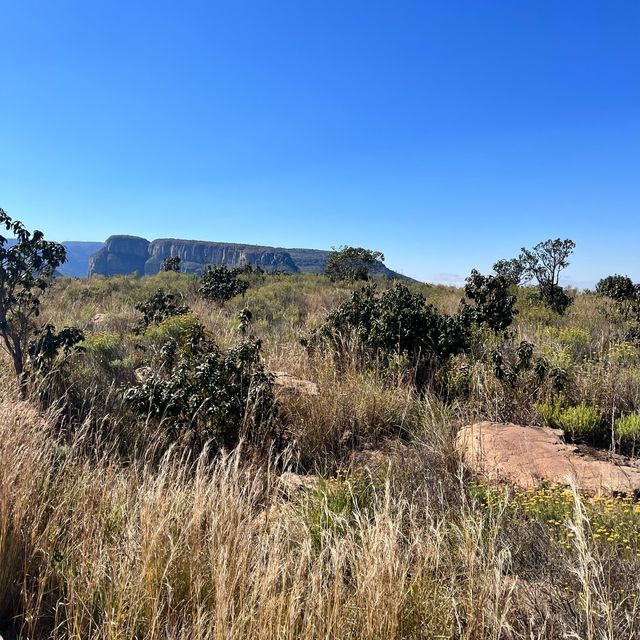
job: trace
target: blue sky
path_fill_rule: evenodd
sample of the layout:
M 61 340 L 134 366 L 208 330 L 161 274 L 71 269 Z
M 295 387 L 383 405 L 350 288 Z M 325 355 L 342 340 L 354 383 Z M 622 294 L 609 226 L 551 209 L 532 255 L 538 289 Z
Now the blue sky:
M 487 272 L 496 258 L 515 256 L 521 247 L 551 237 L 571 237 L 578 244 L 567 278 L 584 286 L 611 272 L 625 273 L 640 280 L 640 1 L 388 1 L 312 0 L 172 2 L 162 0 L 129 2 L 0 0 L 0 207 L 57 240 L 102 240 L 115 233 L 322 248 L 349 243 L 384 251 L 388 266 L 425 280 L 454 280 L 476 267 Z

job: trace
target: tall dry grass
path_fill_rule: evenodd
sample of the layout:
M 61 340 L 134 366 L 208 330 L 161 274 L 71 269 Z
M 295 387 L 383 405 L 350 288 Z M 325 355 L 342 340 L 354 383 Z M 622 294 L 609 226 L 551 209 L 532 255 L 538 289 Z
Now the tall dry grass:
M 25 404 L 5 401 L 0 404 L 0 632 L 11 638 L 216 638 L 337 638 L 590 638 L 636 637 L 638 629 L 625 607 L 605 607 L 612 596 L 605 563 L 588 548 L 589 541 L 577 534 L 576 552 L 555 557 L 555 564 L 567 567 L 553 578 L 555 550 L 546 542 L 541 556 L 528 561 L 539 565 L 536 579 L 517 575 L 522 538 L 509 532 L 506 509 L 499 505 L 488 513 L 467 497 L 462 475 L 456 500 L 438 495 L 437 484 L 419 500 L 393 486 L 393 476 L 383 476 L 369 502 L 356 504 L 347 512 L 335 511 L 329 489 L 315 488 L 293 495 L 283 489 L 275 464 L 251 462 L 240 450 L 213 459 L 205 454 L 192 462 L 170 450 L 158 464 L 142 456 L 128 464 L 106 450 L 99 459 L 87 460 L 81 431 L 65 447 L 53 436 L 46 420 Z M 317 509 L 331 511 L 330 525 L 320 529 L 308 518 L 310 500 Z M 421 470 L 405 449 L 397 466 L 413 465 L 414 476 Z M 560 590 L 575 572 L 576 594 Z M 554 598 L 569 598 L 576 608 L 563 609 Z M 579 534 L 584 518 L 578 511 L 575 531 Z
M 43 309 L 43 317 L 59 325 L 80 323 L 90 335 L 87 352 L 64 377 L 79 406 L 70 418 L 59 403 L 45 415 L 15 400 L 9 376 L 1 380 L 6 391 L 0 399 L 0 633 L 5 638 L 101 639 L 158 638 L 409 639 L 640 638 L 637 617 L 639 559 L 604 553 L 594 545 L 579 497 L 569 522 L 575 542 L 570 549 L 558 545 L 542 524 L 515 518 L 505 502 L 487 506 L 474 495 L 474 483 L 461 467 L 453 443 L 458 426 L 478 418 L 535 420 L 527 380 L 512 388 L 497 381 L 487 361 L 462 362 L 469 377 L 467 395 L 443 397 L 417 392 L 404 377 L 346 362 L 338 372 L 328 355 L 309 356 L 297 341 L 349 292 L 315 277 L 275 277 L 257 281 L 246 297 L 217 308 L 196 299 L 194 278 L 167 274 L 147 279 L 118 278 L 85 282 L 61 281 Z M 132 332 L 138 319 L 132 305 L 162 286 L 181 295 L 224 348 L 237 340 L 237 312 L 246 305 L 255 313 L 252 331 L 262 339 L 267 369 L 283 370 L 318 383 L 319 395 L 279 394 L 289 450 L 279 459 L 257 459 L 245 448 L 219 455 L 181 451 L 166 441 L 160 426 L 136 420 L 121 406 L 120 385 L 133 383 L 133 369 L 145 359 Z M 636 348 L 631 344 L 622 355 L 611 348 L 623 328 L 604 317 L 587 296 L 579 298 L 565 319 L 522 304 L 515 331 L 571 375 L 566 397 L 633 409 L 638 405 Z M 421 287 L 429 299 L 443 309 L 454 311 L 461 293 L 453 288 Z M 279 476 L 286 469 L 324 475 L 324 479 L 305 478 L 303 489 L 289 490 Z M 362 496 L 352 497 L 362 477 L 371 479 Z M 90 319 L 104 313 L 98 327 Z

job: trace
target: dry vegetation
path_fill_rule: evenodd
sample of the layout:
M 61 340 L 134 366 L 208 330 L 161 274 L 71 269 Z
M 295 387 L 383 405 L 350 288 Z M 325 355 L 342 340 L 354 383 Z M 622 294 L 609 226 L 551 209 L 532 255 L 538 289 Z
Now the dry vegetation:
M 640 356 L 632 324 L 619 316 L 612 305 L 591 294 L 579 294 L 565 317 L 549 312 L 520 289 L 513 345 L 526 338 L 565 378 L 561 395 L 548 384 L 532 395 L 530 381 L 521 376 L 508 384 L 497 377 L 488 356 L 494 339 L 485 335 L 468 355 L 456 356 L 443 371 L 439 392 L 416 389 L 399 359 L 396 368 L 358 367 L 356 353 L 337 367 L 330 353 L 308 354 L 299 341 L 350 293 L 348 288 L 316 276 L 253 276 L 246 295 L 219 306 L 198 300 L 196 278 L 168 273 L 140 280 L 126 277 L 85 281 L 59 280 L 47 295 L 41 318 L 58 326 L 77 325 L 85 330 L 84 353 L 73 354 L 35 390 L 30 404 L 20 402 L 6 366 L 0 410 L 0 632 L 4 638 L 196 639 L 263 638 L 317 639 L 639 638 L 638 613 L 640 586 L 640 509 L 630 497 L 595 503 L 575 491 L 544 487 L 526 494 L 479 484 L 464 471 L 452 446 L 457 427 L 481 419 L 542 423 L 561 402 L 558 417 L 580 427 L 580 406 L 595 408 L 610 438 L 601 446 L 617 450 L 628 445 L 615 435 L 616 420 L 640 410 Z M 141 334 L 134 332 L 140 316 L 133 306 L 160 288 L 176 293 L 224 349 L 238 341 L 238 314 L 245 306 L 254 313 L 250 331 L 261 339 L 266 370 L 283 371 L 319 383 L 318 396 L 279 391 L 279 440 L 266 449 L 250 442 L 225 452 L 169 438 L 167 422 L 133 415 L 124 402 L 122 390 L 136 384 L 135 373 L 163 341 L 184 331 L 194 315 L 171 318 Z M 453 312 L 463 292 L 452 288 L 414 285 L 440 309 Z

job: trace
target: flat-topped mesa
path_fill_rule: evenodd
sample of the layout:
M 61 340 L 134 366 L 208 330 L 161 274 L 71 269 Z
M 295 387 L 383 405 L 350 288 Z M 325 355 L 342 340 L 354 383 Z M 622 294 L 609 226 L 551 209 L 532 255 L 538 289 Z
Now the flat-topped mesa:
M 248 264 L 254 267 L 258 266 L 267 271 L 279 271 L 289 273 L 296 273 L 300 270 L 287 251 L 283 249 L 242 244 L 168 239 L 158 239 L 150 243 L 148 250 L 148 258 L 145 265 L 144 272 L 147 276 L 159 273 L 163 261 L 169 257 L 176 256 L 180 258 L 180 267 L 182 271 L 190 273 L 201 273 L 207 265 L 223 264 L 230 267 L 241 267 Z
M 322 274 L 330 252 L 316 249 L 290 249 L 244 244 L 175 239 L 158 239 L 151 242 L 143 238 L 123 235 L 114 235 L 109 238 L 101 249 L 92 255 L 89 261 L 89 276 L 96 275 L 104 276 L 137 274 L 142 275 L 155 275 L 161 270 L 163 261 L 167 258 L 175 256 L 180 258 L 180 271 L 199 274 L 209 265 L 225 265 L 231 268 L 249 265 L 271 272 Z M 389 269 L 383 263 L 379 262 L 371 267 L 371 273 L 385 277 L 412 280 Z
M 145 270 L 145 263 L 148 258 L 149 241 L 141 237 L 121 235 L 115 235 L 108 238 L 103 247 L 89 258 L 89 275 L 100 275 L 109 276 L 113 275 L 144 274 Z

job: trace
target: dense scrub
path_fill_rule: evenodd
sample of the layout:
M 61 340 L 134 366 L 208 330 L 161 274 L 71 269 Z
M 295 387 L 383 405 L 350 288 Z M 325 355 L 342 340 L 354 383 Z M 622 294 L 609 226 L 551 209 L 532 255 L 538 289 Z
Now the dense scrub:
M 547 307 L 533 288 L 518 288 L 502 276 L 472 275 L 465 289 L 389 282 L 347 284 L 321 277 L 236 273 L 237 294 L 224 301 L 202 299 L 199 278 L 170 271 L 149 278 L 59 279 L 44 298 L 40 320 L 44 329 L 35 340 L 31 406 L 16 400 L 7 363 L 3 363 L 5 393 L 0 405 L 0 633 L 26 638 L 560 638 L 640 637 L 637 619 L 640 566 L 640 509 L 631 497 L 598 502 L 558 486 L 523 492 L 480 485 L 463 470 L 452 443 L 459 426 L 482 419 L 560 426 L 571 439 L 634 456 L 640 442 L 640 334 L 634 309 L 604 295 L 572 292 L 572 304 L 560 315 Z M 278 386 L 272 373 L 280 370 L 318 384 L 317 396 Z

